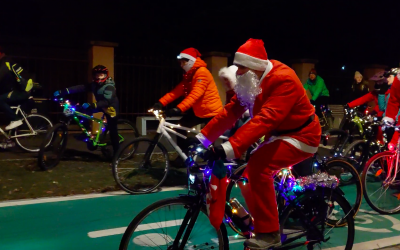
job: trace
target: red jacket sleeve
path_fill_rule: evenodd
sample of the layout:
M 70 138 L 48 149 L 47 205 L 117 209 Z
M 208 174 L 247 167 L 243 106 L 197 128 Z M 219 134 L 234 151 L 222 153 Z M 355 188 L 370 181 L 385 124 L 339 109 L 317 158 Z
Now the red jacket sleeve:
M 396 76 L 392 86 L 391 88 L 390 95 L 387 105 L 386 112 L 386 117 L 392 118 L 394 122 L 396 119 L 396 117 L 399 111 L 400 105 L 400 83 L 399 76 Z
M 181 82 L 170 92 L 163 96 L 159 101 L 159 102 L 165 106 L 170 103 L 177 99 L 178 98 L 183 95 L 184 91 L 183 82 Z
M 245 111 L 247 107 L 242 106 L 237 98 L 236 94 L 231 100 L 232 101 L 225 106 L 222 112 L 221 112 L 210 121 L 200 132 L 211 142 L 213 142 L 228 129 L 230 129 L 235 122 L 240 118 Z
M 365 95 L 353 101 L 348 104 L 350 108 L 352 108 L 362 105 L 366 103 L 374 100 L 375 99 L 374 95 L 370 92 Z
M 235 154 L 235 157 L 239 157 L 255 142 L 260 138 L 265 135 L 265 138 L 269 138 L 272 131 L 276 129 L 288 115 L 300 97 L 296 84 L 291 78 L 285 75 L 279 75 L 274 79 L 269 80 L 275 85 L 273 90 L 266 99 L 259 113 L 258 113 L 248 122 L 238 129 L 236 133 L 229 139 L 230 144 L 231 144 Z

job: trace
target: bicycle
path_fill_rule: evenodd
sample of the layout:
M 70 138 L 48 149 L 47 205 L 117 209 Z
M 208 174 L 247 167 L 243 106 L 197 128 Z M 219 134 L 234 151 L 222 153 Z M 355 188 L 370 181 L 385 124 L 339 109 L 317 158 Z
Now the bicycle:
M 332 113 L 328 106 L 326 105 L 321 105 L 320 107 L 322 116 L 320 117 L 319 117 L 321 129 L 324 131 L 329 129 L 332 128 L 333 124 L 333 118 Z
M 71 121 L 75 121 L 79 126 L 86 137 L 83 141 L 87 143 L 87 148 L 91 151 L 97 150 L 99 148 L 104 156 L 111 159 L 112 151 L 111 143 L 109 137 L 109 132 L 107 128 L 107 124 L 104 114 L 100 120 L 91 116 L 78 111 L 73 107 L 67 99 L 64 103 L 63 98 L 60 98 L 59 102 L 63 109 L 63 113 L 66 118 L 67 119 L 57 124 L 47 133 L 46 138 L 41 145 L 38 156 L 38 165 L 43 170 L 51 169 L 58 165 L 65 151 L 68 140 L 68 127 Z M 131 137 L 137 138 L 139 135 L 137 129 L 134 124 L 127 120 L 119 119 L 118 122 L 118 132 L 120 139 L 120 143 Z M 83 120 L 78 119 L 78 117 L 99 123 L 99 129 L 96 133 L 96 135 L 92 135 L 90 131 L 87 130 L 83 124 Z M 135 145 L 133 145 L 121 156 L 121 160 L 127 159 L 133 154 L 136 149 Z M 49 146 L 44 142 L 50 140 Z
M 364 167 L 362 177 L 362 182 L 364 190 L 364 197 L 368 204 L 376 211 L 381 214 L 392 214 L 400 212 L 400 181 L 397 176 L 400 170 L 399 165 L 400 141 L 399 139 L 396 149 L 382 152 L 371 157 Z M 386 126 L 394 127 L 395 131 L 400 131 L 400 126 L 391 126 L 386 124 Z
M 357 171 L 348 159 L 341 157 L 336 157 L 328 159 L 327 158 L 319 159 L 317 152 L 310 162 L 312 170 L 314 174 L 322 173 L 326 173 L 331 176 L 336 176 L 339 181 L 339 188 L 336 190 L 346 197 L 350 204 L 354 213 L 354 217 L 356 216 L 362 203 L 363 191 L 360 177 Z M 240 182 L 244 179 L 243 174 L 247 164 L 245 164 L 234 170 L 230 177 L 230 181 L 227 188 L 226 199 L 228 201 L 235 197 L 241 204 L 247 205 L 246 204 L 239 189 L 234 189 L 234 187 L 241 187 Z M 299 177 L 292 167 L 288 167 L 277 172 L 275 176 L 274 181 L 276 188 L 279 188 L 281 181 L 285 182 L 289 177 L 297 178 Z M 327 220 L 326 224 L 330 226 L 336 225 L 338 227 L 346 226 L 346 221 L 338 224 L 336 219 L 334 219 L 334 214 L 331 214 L 329 219 Z M 231 228 L 240 235 L 244 234 L 233 223 L 228 223 Z M 277 204 L 283 201 L 277 200 Z M 308 158 L 303 162 L 308 162 Z M 279 198 L 278 194 L 276 198 Z
M 385 141 L 381 142 L 377 137 L 379 128 L 380 126 L 380 122 L 378 118 L 368 115 L 359 120 L 362 126 L 362 130 L 360 130 L 360 134 L 362 135 L 361 139 L 353 141 L 346 149 L 342 155 L 349 157 L 353 157 L 358 163 L 358 172 L 361 174 L 365 165 L 369 158 L 378 153 L 383 151 L 385 146 Z
M 24 150 L 30 152 L 38 152 L 43 141 L 45 147 L 49 145 L 52 135 L 50 135 L 49 141 L 44 141 L 41 135 L 45 135 L 53 126 L 52 122 L 48 118 L 43 115 L 39 114 L 31 114 L 27 115 L 22 109 L 20 104 L 17 106 L 12 106 L 11 109 L 15 109 L 16 116 L 22 116 L 23 124 L 20 126 L 7 132 L 3 131 L 0 127 L 0 133 L 5 137 L 6 141 L 2 148 L 7 148 L 10 141 L 15 140 L 19 147 Z
M 324 132 L 322 137 L 325 138 L 324 145 L 326 146 L 329 137 L 333 136 L 337 136 L 337 138 L 334 147 L 329 151 L 333 154 L 339 155 L 344 153 L 344 149 L 348 143 L 352 143 L 356 139 L 363 138 L 364 131 L 362 119 L 365 115 L 356 108 L 352 109 L 344 109 L 344 116 L 340 124 L 338 129 L 330 129 Z
M 143 210 L 132 220 L 124 233 L 119 246 L 120 250 L 145 248 L 152 247 L 171 250 L 180 249 L 229 249 L 229 241 L 233 243 L 241 241 L 238 236 L 228 237 L 228 232 L 223 222 L 217 231 L 210 223 L 207 214 L 205 199 L 209 185 L 210 164 L 202 165 L 196 164 L 196 152 L 204 151 L 204 148 L 195 148 L 186 160 L 189 189 L 188 194 L 179 197 L 166 199 L 154 203 Z M 282 242 L 282 246 L 274 249 L 291 249 L 306 245 L 308 250 L 321 243 L 332 242 L 331 238 L 336 235 L 340 237 L 339 241 L 345 237 L 345 250 L 352 249 L 355 231 L 352 210 L 349 204 L 343 196 L 336 191 L 335 186 L 337 182 L 336 178 L 314 176 L 328 179 L 326 183 L 314 184 L 319 186 L 314 189 L 310 186 L 300 186 L 305 179 L 296 180 L 292 179 L 288 180 L 289 185 L 284 185 L 276 191 L 287 202 L 280 213 L 280 230 Z M 334 227 L 327 229 L 325 223 L 327 213 L 335 209 L 341 209 L 345 215 L 341 219 L 347 221 L 347 227 L 338 228 L 338 233 L 332 231 Z M 242 219 L 237 217 L 238 211 L 228 202 L 225 207 L 225 214 L 233 221 L 239 221 Z M 333 244 L 342 244 L 337 241 Z M 249 233 L 249 237 L 255 234 Z
M 112 167 L 114 179 L 122 189 L 131 194 L 140 194 L 152 192 L 164 183 L 169 171 L 169 155 L 167 149 L 160 141 L 163 136 L 165 137 L 170 144 L 184 161 L 187 159 L 187 156 L 172 138 L 169 133 L 171 133 L 182 138 L 186 139 L 187 137 L 172 129 L 185 130 L 191 133 L 201 133 L 194 128 L 189 128 L 181 126 L 177 124 L 170 123 L 165 121 L 165 115 L 163 111 L 154 110 L 150 109 L 149 112 L 153 113 L 159 121 L 157 132 L 153 139 L 143 138 L 137 138 L 129 142 L 122 145 L 114 157 Z M 128 148 L 133 146 L 131 145 L 136 145 L 136 147 L 144 150 L 140 151 L 135 151 L 132 156 L 131 160 L 125 161 L 120 166 L 120 155 Z M 224 136 L 219 136 L 220 139 L 228 140 L 228 138 Z

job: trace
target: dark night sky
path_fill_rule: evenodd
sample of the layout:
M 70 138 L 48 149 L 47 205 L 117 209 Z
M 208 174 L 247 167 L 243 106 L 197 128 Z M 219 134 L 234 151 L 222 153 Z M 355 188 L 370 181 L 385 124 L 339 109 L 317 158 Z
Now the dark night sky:
M 398 47 L 400 43 L 400 0 L 387 1 L 297 0 L 290 1 L 278 0 L 241 1 L 234 3 L 230 1 L 151 1 L 125 0 L 101 1 L 83 0 L 77 1 L 14 0 L 0 2 L 0 36 L 27 37 L 31 40 L 61 41 L 79 44 L 87 40 L 105 40 L 120 43 L 119 51 L 123 52 L 128 51 L 134 54 L 163 54 L 167 56 L 174 55 L 186 47 L 197 47 L 201 52 L 212 51 L 222 51 L 232 53 L 250 37 L 263 39 L 270 58 L 285 60 L 296 58 L 316 58 L 322 61 L 330 61 L 340 63 L 381 63 L 396 66 L 400 60 L 400 53 Z

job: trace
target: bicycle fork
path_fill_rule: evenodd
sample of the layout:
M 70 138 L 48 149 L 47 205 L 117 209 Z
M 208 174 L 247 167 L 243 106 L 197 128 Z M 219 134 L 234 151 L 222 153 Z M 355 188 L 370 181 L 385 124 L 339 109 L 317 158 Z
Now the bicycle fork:
M 180 227 L 173 244 L 171 249 L 183 250 L 188 240 L 200 212 L 202 204 L 202 203 L 201 199 L 199 202 L 194 204 L 194 206 L 189 208 Z M 180 240 L 182 236 L 183 235 L 183 236 L 182 240 Z

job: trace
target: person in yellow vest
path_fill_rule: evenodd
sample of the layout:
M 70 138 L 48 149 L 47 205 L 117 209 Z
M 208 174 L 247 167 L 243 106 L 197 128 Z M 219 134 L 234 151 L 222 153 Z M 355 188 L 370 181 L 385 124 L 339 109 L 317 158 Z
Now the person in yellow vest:
M 11 120 L 10 124 L 4 129 L 10 130 L 22 125 L 22 117 L 18 117 L 15 112 L 11 109 L 10 105 L 17 105 L 29 99 L 30 95 L 30 92 L 34 85 L 32 79 L 27 79 L 22 76 L 23 68 L 18 64 L 14 62 L 5 54 L 3 49 L 0 46 L 0 111 L 4 112 L 7 118 Z

